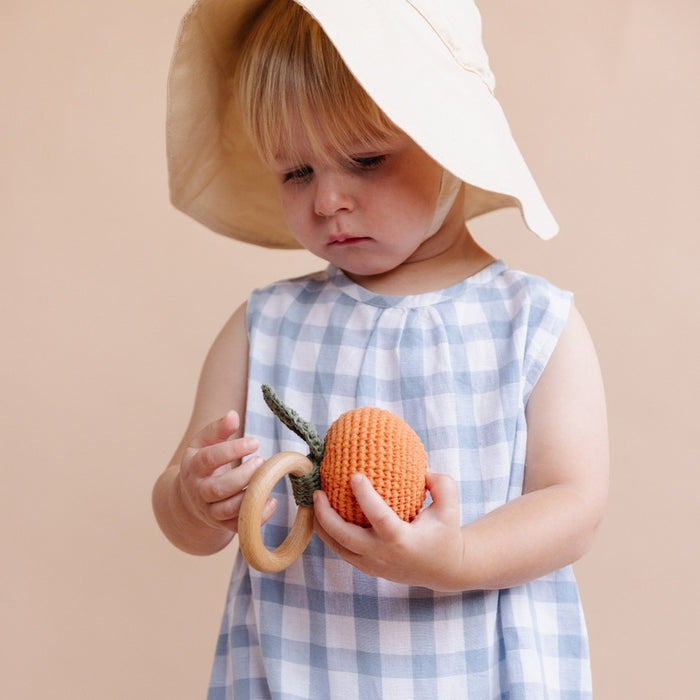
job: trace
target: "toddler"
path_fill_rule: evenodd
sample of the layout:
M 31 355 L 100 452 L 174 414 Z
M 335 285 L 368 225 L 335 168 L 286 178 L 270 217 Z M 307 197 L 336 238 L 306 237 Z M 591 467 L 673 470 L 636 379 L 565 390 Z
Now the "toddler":
M 570 293 L 495 259 L 475 242 L 464 222 L 499 207 L 518 206 L 529 229 L 546 240 L 558 229 L 510 134 L 493 89 L 493 79 L 482 44 L 479 12 L 470 0 L 199 0 L 189 12 L 179 34 L 169 85 L 168 149 L 173 203 L 213 230 L 243 241 L 282 249 L 303 246 L 328 264 L 318 272 L 255 290 L 224 326 L 205 360 L 189 426 L 170 464 L 154 485 L 153 502 L 158 523 L 175 546 L 194 554 L 212 554 L 234 541 L 244 490 L 263 460 L 285 449 L 306 453 L 305 444 L 268 410 L 260 390 L 265 383 L 323 434 L 340 414 L 358 406 L 377 406 L 401 416 L 419 435 L 428 453 L 428 499 L 412 523 L 401 521 L 362 477 L 352 479 L 353 492 L 372 526 L 364 528 L 342 521 L 320 490 L 314 494 L 315 536 L 301 557 L 281 573 L 265 574 L 251 568 L 237 551 L 212 671 L 209 698 L 401 698 L 587 698 L 592 692 L 584 618 L 571 565 L 588 549 L 606 502 L 608 460 L 604 396 L 595 350 Z M 279 482 L 265 506 L 263 536 L 270 550 L 285 540 L 297 512 L 288 481 Z

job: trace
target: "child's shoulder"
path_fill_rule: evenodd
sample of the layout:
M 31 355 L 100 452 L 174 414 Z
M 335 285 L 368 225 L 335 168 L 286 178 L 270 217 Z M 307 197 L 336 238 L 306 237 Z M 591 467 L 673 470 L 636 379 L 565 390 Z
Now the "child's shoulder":
M 490 296 L 496 299 L 509 300 L 515 303 L 535 304 L 549 302 L 556 299 L 569 300 L 573 297 L 571 292 L 561 288 L 549 280 L 542 276 L 511 267 L 499 260 L 492 265 L 492 274 L 482 278 L 484 284 L 480 285 L 482 296 Z
M 313 303 L 328 285 L 329 277 L 327 271 L 323 270 L 296 277 L 278 280 L 255 289 L 251 293 L 247 302 L 249 315 L 265 308 L 269 311 L 276 309 L 278 313 L 284 313 L 284 309 L 295 303 Z
M 539 326 L 561 325 L 567 319 L 573 304 L 573 295 L 570 291 L 563 289 L 544 277 L 505 265 L 500 262 L 498 271 L 480 294 L 483 303 L 488 306 L 487 316 L 518 325 Z
M 533 293 L 555 291 L 562 291 L 558 286 L 546 278 L 542 276 L 509 266 L 505 262 L 497 261 L 498 270 L 493 279 L 496 286 L 506 291 L 517 293 L 521 291 Z
M 329 282 L 329 277 L 328 270 L 320 270 L 295 277 L 285 278 L 274 281 L 253 290 L 250 297 L 263 296 L 269 296 L 290 294 L 296 295 L 306 290 L 310 292 L 322 289 Z

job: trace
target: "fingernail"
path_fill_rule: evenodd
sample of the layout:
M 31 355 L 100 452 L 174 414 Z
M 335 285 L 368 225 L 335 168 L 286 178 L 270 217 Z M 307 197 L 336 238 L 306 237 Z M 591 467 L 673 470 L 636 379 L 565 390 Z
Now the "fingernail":
M 257 438 L 253 437 L 244 437 L 243 448 L 250 452 L 257 450 L 259 446 L 259 442 Z

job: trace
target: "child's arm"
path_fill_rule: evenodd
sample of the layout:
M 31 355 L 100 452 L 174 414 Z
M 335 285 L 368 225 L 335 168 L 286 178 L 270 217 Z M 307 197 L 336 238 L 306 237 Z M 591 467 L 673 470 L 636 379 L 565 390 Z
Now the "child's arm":
M 237 529 L 237 521 L 243 490 L 262 461 L 256 457 L 239 466 L 241 459 L 255 452 L 258 446 L 256 439 L 243 437 L 244 427 L 240 418 L 244 413 L 246 399 L 248 342 L 245 320 L 245 306 L 241 306 L 224 327 L 209 351 L 201 375 L 190 423 L 172 461 L 155 483 L 152 499 L 155 516 L 163 532 L 174 545 L 187 552 L 195 554 L 208 554 L 218 551 L 229 543 Z M 265 517 L 269 516 L 273 504 L 269 502 Z
M 568 323 L 548 364 L 531 395 L 527 408 L 528 440 L 524 494 L 475 522 L 460 527 L 457 488 L 451 477 L 430 473 L 427 482 L 434 502 L 410 524 L 401 521 L 379 497 L 366 479 L 358 478 L 352 487 L 373 528 L 363 529 L 344 522 L 330 507 L 324 493 L 316 493 L 317 530 L 322 539 L 353 565 L 371 575 L 442 591 L 506 588 L 521 584 L 578 560 L 587 550 L 604 511 L 608 484 L 608 452 L 606 410 L 601 376 L 594 348 L 580 314 L 573 308 Z

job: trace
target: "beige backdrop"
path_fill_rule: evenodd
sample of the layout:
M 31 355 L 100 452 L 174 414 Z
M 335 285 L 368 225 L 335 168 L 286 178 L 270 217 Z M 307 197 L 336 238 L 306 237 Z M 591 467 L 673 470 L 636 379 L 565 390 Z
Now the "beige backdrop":
M 186 700 L 203 697 L 233 551 L 205 559 L 185 556 L 161 538 L 150 512 L 150 488 L 185 426 L 201 361 L 216 331 L 253 285 L 318 267 L 308 254 L 258 250 L 214 235 L 173 210 L 167 200 L 163 129 L 165 81 L 171 46 L 186 0 L 100 2 L 27 0 L 3 3 L 0 29 L 2 249 L 0 259 L 2 317 L 0 430 L 2 539 L 0 697 L 15 699 Z M 512 211 L 491 216 L 473 225 L 478 238 L 509 263 L 547 276 L 574 291 L 597 343 L 609 397 L 613 470 L 610 509 L 593 551 L 577 567 L 590 627 L 597 699 L 697 698 L 700 475 L 695 442 L 698 434 L 700 249 L 697 193 L 700 183 L 698 78 L 700 6 L 696 0 L 589 0 L 584 4 L 551 0 L 482 0 L 487 43 L 498 80 L 497 90 L 523 150 L 562 226 L 560 237 L 547 244 L 533 239 Z

